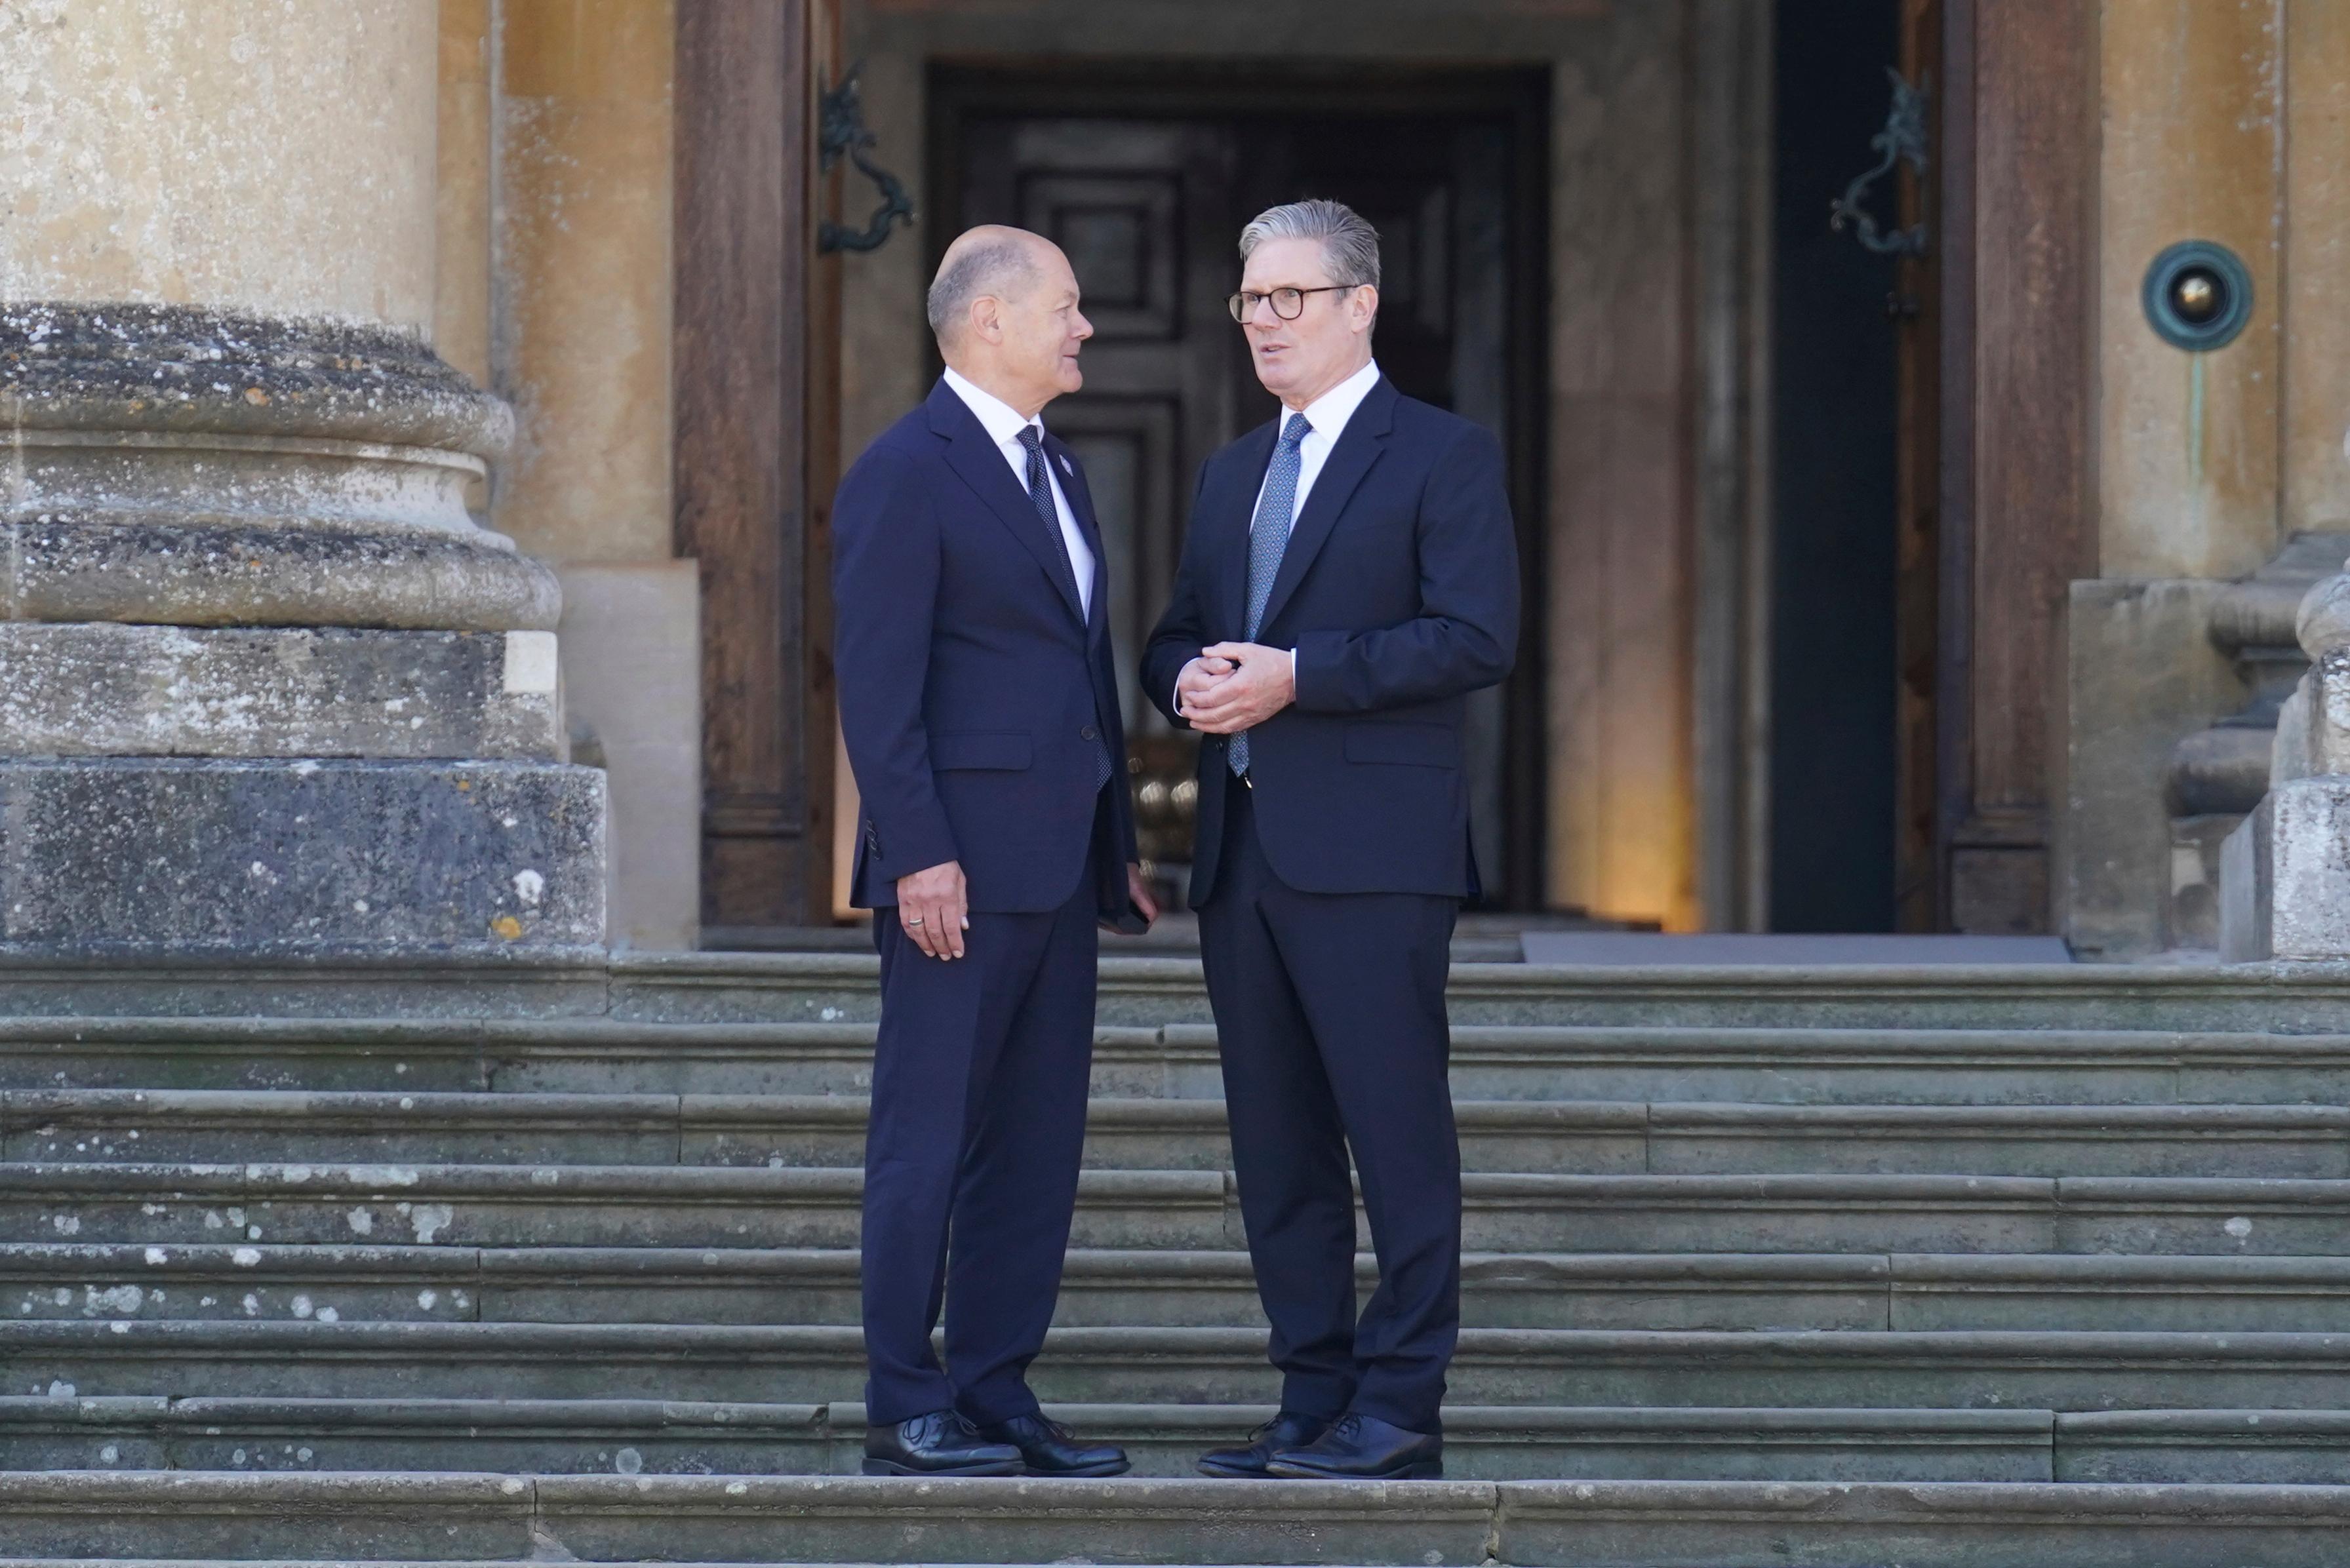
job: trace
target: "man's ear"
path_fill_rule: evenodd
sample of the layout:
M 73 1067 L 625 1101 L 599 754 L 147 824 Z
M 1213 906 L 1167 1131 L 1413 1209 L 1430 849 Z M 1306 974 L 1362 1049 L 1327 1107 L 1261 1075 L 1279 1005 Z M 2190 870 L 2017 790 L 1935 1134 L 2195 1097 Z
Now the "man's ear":
M 1379 301 L 1376 286 L 1365 285 L 1357 287 L 1349 296 L 1349 306 L 1355 331 L 1368 331 L 1375 323 Z
M 1003 327 L 1001 316 L 1001 301 L 993 296 L 982 296 L 972 300 L 969 307 L 969 329 L 992 345 L 1003 341 Z

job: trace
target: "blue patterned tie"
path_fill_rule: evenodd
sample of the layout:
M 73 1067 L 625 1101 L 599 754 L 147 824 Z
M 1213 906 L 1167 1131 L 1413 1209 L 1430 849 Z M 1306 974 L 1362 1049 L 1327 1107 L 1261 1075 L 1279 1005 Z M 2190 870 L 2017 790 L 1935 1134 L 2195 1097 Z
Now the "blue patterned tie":
M 1018 438 L 1026 451 L 1026 483 L 1029 495 L 1056 548 L 1050 553 L 1057 570 L 1056 581 L 1082 608 L 1073 565 L 1068 556 L 1043 449 L 1041 427 L 1033 423 L 1023 426 Z M 1107 745 L 1097 730 L 1093 734 L 1096 790 L 1107 784 L 1113 771 Z
M 1294 520 L 1296 492 L 1302 466 L 1301 446 L 1313 427 L 1302 413 L 1292 413 L 1284 425 L 1265 477 L 1262 495 L 1252 524 L 1245 640 L 1254 641 L 1288 542 Z M 1246 731 L 1232 735 L 1228 750 L 1229 765 L 1235 775 L 1245 776 L 1250 767 L 1250 746 Z

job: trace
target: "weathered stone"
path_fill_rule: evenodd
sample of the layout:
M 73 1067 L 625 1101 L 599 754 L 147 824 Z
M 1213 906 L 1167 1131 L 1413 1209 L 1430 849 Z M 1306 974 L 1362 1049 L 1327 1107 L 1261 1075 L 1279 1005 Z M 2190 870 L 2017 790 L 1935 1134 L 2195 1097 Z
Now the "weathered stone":
M 2296 638 L 2303 650 L 2314 661 L 2333 649 L 2350 646 L 2350 575 L 2337 573 L 2321 579 L 2308 589 L 2296 612 Z
M 13 454 L 0 511 L 13 535 L 0 603 L 10 618 L 259 625 L 292 623 L 474 629 L 552 628 L 560 598 L 552 573 L 473 523 L 464 492 L 511 437 L 511 414 L 436 358 L 415 334 L 393 328 L 281 321 L 185 306 L 90 306 L 0 303 L 0 421 Z
M 2206 729 L 2244 705 L 2245 687 L 2210 636 L 2212 615 L 2225 585 L 2190 581 L 2123 582 L 2097 580 L 2072 584 L 2065 615 L 2066 702 L 2071 712 L 2097 719 L 2070 725 L 2064 759 L 2062 810 L 2055 814 L 2057 905 L 2061 930 L 2076 953 L 2085 958 L 2129 959 L 2161 951 L 2169 942 L 2163 918 L 2170 896 L 2170 819 L 2181 811 L 2176 748 L 2208 746 L 2205 736 L 2240 734 L 2265 759 L 2265 731 Z
M 96 950 L 431 949 L 458 944 L 555 946 L 597 943 L 603 932 L 603 780 L 600 773 L 553 763 L 181 761 L 108 758 L 81 762 L 0 762 L 0 937 L 18 947 Z
M 453 1550 L 469 1559 L 521 1559 L 531 1552 L 532 1488 L 522 1480 L 492 1476 L 348 1475 L 328 1478 L 155 1472 L 110 1473 L 0 1474 L 0 1552 L 17 1558 L 161 1557 L 244 1559 L 442 1559 Z
M 543 1477 L 536 1485 L 546 1533 L 579 1555 L 604 1562 L 670 1554 L 683 1538 L 712 1561 L 772 1561 L 785 1547 L 800 1560 L 868 1562 L 876 1555 L 952 1562 L 1164 1557 L 1194 1563 L 1478 1563 L 1486 1561 L 1494 1496 L 1492 1485 L 1464 1481 L 1361 1483 L 1295 1481 L 1277 1486 L 1198 1479 L 1149 1480 L 837 1479 L 754 1477 L 722 1482 L 685 1478 Z
M 2326 773 L 2278 784 L 2222 846 L 2222 956 L 2231 961 L 2335 961 L 2350 954 L 2350 776 Z
M 559 597 L 552 574 L 474 524 L 465 493 L 511 436 L 511 414 L 437 358 L 410 327 L 274 318 L 198 306 L 50 304 L 0 302 L 0 421 L 11 455 L 0 498 L 8 546 L 0 588 L 0 940 L 21 949 L 260 950 L 588 945 L 604 937 L 605 801 L 601 775 L 553 764 L 564 742 L 553 627 Z M 451 758 L 444 768 L 321 760 Z M 259 768 L 223 759 L 292 759 L 292 767 Z
M 1690 1563 L 1775 1563 L 1789 1568 L 1840 1568 L 1857 1563 L 1896 1563 L 1921 1568 L 2105 1568 L 2121 1562 L 2145 1568 L 2210 1568 L 2219 1563 L 2258 1563 L 2265 1568 L 2332 1568 L 2350 1543 L 2350 1489 L 2277 1486 L 2160 1487 L 1940 1483 L 1864 1484 L 1565 1480 L 1501 1486 L 1497 1561 L 1518 1564 L 1572 1564 L 1575 1568 L 1683 1568 Z
M 2242 822 L 2241 814 L 2175 815 L 2170 820 L 2169 895 L 2166 916 L 2166 937 L 2171 950 L 2216 955 L 2220 946 L 2220 904 L 2223 882 L 2222 859 L 2224 838 Z M 2240 735 L 2245 732 L 2215 730 L 2205 733 Z
M 108 620 L 196 626 L 273 626 L 295 624 L 482 631 L 555 628 L 560 607 L 557 582 L 543 566 L 485 535 L 477 539 L 433 529 L 372 532 L 338 528 L 109 520 L 55 512 L 0 524 L 7 556 L 0 565 L 0 607 L 13 619 L 77 622 Z
M 372 631 L 344 628 L 220 629 L 109 624 L 51 625 L 0 622 L 0 755 L 557 759 L 562 742 L 555 635 L 527 631 L 491 634 Z
M 1692 1043 L 1727 1030 L 1849 1030 L 1913 1037 L 1918 1031 L 2175 1030 L 2350 1034 L 2350 962 L 2328 969 L 2293 965 L 2272 971 L 2207 966 L 2029 965 L 1960 970 L 1929 966 L 1573 967 L 1455 963 L 1447 999 L 1454 1030 L 1528 1025 L 1677 1033 Z M 878 1015 L 878 962 L 869 953 L 827 952 L 614 954 L 609 1008 L 614 1018 L 662 1022 L 869 1022 Z M 1187 1030 L 1186 1041 L 1212 1040 L 1196 1028 L 1211 1023 L 1197 960 L 1107 957 L 1101 961 L 1097 1015 L 1102 1026 Z
M 2241 1485 L 2338 1485 L 2350 1458 L 2350 1412 L 2285 1410 L 2114 1410 L 2060 1413 L 2055 1423 L 2055 1480 L 2097 1483 L 2222 1483 Z

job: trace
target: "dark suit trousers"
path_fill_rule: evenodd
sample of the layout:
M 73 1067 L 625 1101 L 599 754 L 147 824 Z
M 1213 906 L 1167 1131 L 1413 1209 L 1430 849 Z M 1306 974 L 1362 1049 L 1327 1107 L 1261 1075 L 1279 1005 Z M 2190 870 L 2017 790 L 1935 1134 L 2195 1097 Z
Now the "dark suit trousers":
M 1270 1358 L 1284 1375 L 1283 1408 L 1326 1418 L 1352 1409 L 1421 1433 L 1439 1432 L 1446 1371 L 1458 1336 L 1461 1231 L 1460 1159 L 1448 1079 L 1449 1033 L 1443 999 L 1457 900 L 1414 894 L 1315 895 L 1287 888 L 1271 870 L 1258 840 L 1252 792 L 1237 784 L 1227 792 L 1222 867 L 1200 920 L 1207 983 L 1215 1015 L 1243 1218 L 1263 1307 L 1271 1324 Z M 1347 1164 L 1350 1146 L 1379 1270 L 1379 1284 L 1357 1316 L 1356 1215 Z
M 1096 1001 L 1099 865 L 1091 865 L 1059 911 L 1024 914 L 972 912 L 964 959 L 944 962 L 926 956 L 903 933 L 894 908 L 876 911 L 875 934 L 881 964 L 881 1002 L 866 1158 L 862 1246 L 863 1324 L 868 1368 L 866 1399 L 869 1421 L 886 1425 L 951 1407 L 985 1425 L 1038 1409 L 1024 1374 L 1041 1347 L 1055 1308 L 1072 1218 L 1084 1137 Z M 931 1343 L 945 1301 L 944 1366 Z

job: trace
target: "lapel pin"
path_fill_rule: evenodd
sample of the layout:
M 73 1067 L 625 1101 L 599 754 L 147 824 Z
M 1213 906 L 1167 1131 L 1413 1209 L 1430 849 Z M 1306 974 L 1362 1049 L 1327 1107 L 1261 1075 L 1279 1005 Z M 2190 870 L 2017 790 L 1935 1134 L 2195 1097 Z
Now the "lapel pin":
M 1074 478 L 1074 468 L 1067 455 L 1061 455 L 1059 460 L 1066 474 Z

